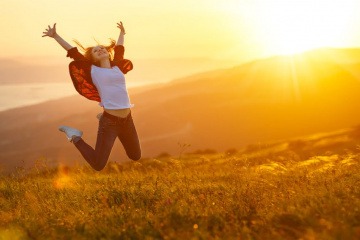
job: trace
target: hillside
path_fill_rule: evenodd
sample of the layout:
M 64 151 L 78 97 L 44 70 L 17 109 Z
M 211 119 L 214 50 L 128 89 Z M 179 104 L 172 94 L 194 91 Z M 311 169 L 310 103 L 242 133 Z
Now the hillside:
M 37 82 L 64 82 L 68 74 L 65 66 L 58 63 L 51 64 L 51 65 L 44 63 L 40 65 L 35 59 L 30 62 L 25 62 L 20 60 L 8 58 L 0 58 L 0 84 L 28 83 Z
M 207 71 L 216 68 L 221 68 L 234 65 L 235 61 L 231 60 L 226 61 L 222 60 L 206 58 L 187 58 L 161 59 L 131 59 L 134 65 L 134 71 L 129 72 L 128 77 L 129 85 L 136 86 L 143 84 L 168 82 L 172 79 L 186 76 L 192 74 Z M 57 82 L 69 82 L 68 64 L 73 60 L 66 57 L 66 52 L 63 52 L 64 55 L 55 57 L 54 56 L 26 58 L 0 58 L 0 84 L 29 83 L 33 83 L 46 82 L 50 83 Z
M 137 162 L 124 163 L 120 164 L 112 162 L 101 172 L 96 172 L 85 166 L 74 166 L 70 168 L 63 165 L 53 168 L 48 166 L 46 160 L 41 160 L 28 171 L 19 168 L 13 174 L 0 176 L 0 236 L 5 239 L 215 239 L 360 239 L 360 192 L 358 187 L 360 180 L 360 152 L 358 143 L 360 139 L 360 127 L 260 145 L 252 145 L 237 152 L 210 154 L 192 154 L 152 159 L 143 159 Z
M 195 151 L 201 149 L 213 149 L 217 151 L 223 151 L 230 148 L 240 148 L 253 143 L 261 143 L 351 127 L 360 123 L 360 94 L 359 68 L 360 66 L 359 49 L 321 49 L 293 56 L 281 56 L 255 61 L 232 68 L 197 74 L 184 79 L 180 79 L 145 90 L 130 91 L 132 102 L 136 104 L 133 110 L 134 120 L 140 136 L 144 157 L 152 157 L 164 152 L 175 155 L 180 151 L 179 144 L 192 144 L 188 151 Z M 78 96 L 0 113 L 0 133 L 2 137 L 1 143 L 0 164 L 4 166 L 15 166 L 23 161 L 29 166 L 37 159 L 45 158 L 50 162 L 64 162 L 68 164 L 75 161 L 83 162 L 82 158 L 72 145 L 67 142 L 62 134 L 57 131 L 57 126 L 65 124 L 82 129 L 85 133 L 84 137 L 90 144 L 94 145 L 97 128 L 96 114 L 102 110 L 95 103 Z M 116 143 L 110 158 L 111 160 L 122 161 L 126 159 L 120 144 Z

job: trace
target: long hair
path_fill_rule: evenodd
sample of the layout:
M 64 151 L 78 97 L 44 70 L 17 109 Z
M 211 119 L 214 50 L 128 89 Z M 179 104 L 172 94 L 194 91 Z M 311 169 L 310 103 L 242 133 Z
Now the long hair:
M 89 47 L 84 47 L 78 40 L 74 39 L 73 40 L 80 48 L 80 50 L 84 52 L 84 58 L 90 61 L 95 65 L 100 67 L 99 62 L 95 62 L 92 56 L 92 50 L 94 47 L 95 46 Z M 110 44 L 108 45 L 103 45 L 108 52 L 109 54 L 109 61 L 112 61 L 114 52 L 114 48 L 116 44 L 116 41 L 110 38 Z M 94 40 L 99 44 L 97 45 L 102 45 L 95 39 Z

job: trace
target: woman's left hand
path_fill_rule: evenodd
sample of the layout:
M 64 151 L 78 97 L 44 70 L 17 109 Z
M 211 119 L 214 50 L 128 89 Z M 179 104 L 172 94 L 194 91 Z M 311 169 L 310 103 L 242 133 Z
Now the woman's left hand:
M 120 28 L 121 32 L 123 32 L 125 35 L 126 33 L 122 22 L 120 21 L 121 22 L 116 24 L 119 25 L 116 27 Z

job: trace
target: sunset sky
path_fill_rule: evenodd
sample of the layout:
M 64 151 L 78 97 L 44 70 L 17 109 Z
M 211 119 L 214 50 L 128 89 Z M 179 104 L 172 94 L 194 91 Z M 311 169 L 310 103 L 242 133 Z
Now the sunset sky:
M 360 47 L 360 1 L 352 0 L 310 0 L 306 1 L 276 0 L 196 0 L 155 0 L 151 1 L 139 0 L 124 1 L 114 0 L 109 1 L 69 0 L 38 0 L 32 1 L 16 0 L 8 1 L 0 0 L 1 58 L 8 57 L 54 56 L 63 57 L 65 52 L 53 39 L 40 37 L 48 24 L 53 25 L 56 21 L 58 33 L 71 44 L 75 45 L 72 39 L 77 39 L 85 45 L 92 45 L 96 43 L 93 38 L 103 43 L 108 43 L 108 38 L 117 39 L 119 30 L 116 26 L 116 22 L 122 20 L 127 32 L 125 42 L 128 54 L 135 58 L 171 58 L 208 57 L 220 59 L 234 59 L 240 61 L 273 55 L 297 52 L 309 49 L 328 46 L 333 47 Z

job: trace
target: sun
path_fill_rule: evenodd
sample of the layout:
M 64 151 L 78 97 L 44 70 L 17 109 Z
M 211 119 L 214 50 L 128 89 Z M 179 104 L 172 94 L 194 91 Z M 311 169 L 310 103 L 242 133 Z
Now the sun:
M 268 52 L 275 54 L 293 54 L 316 48 L 344 46 L 352 40 L 355 34 L 356 10 L 359 6 L 360 2 L 353 0 L 318 0 L 314 1 L 306 0 L 265 0 L 257 0 L 246 2 L 235 0 L 230 0 L 232 7 L 231 11 L 238 21 L 247 25 L 247 32 L 240 31 L 239 37 L 252 37 L 255 47 L 261 48 Z
M 308 1 L 298 1 L 280 0 L 273 2 L 272 6 L 264 5 L 260 8 L 266 21 L 262 21 L 263 27 L 259 30 L 264 32 L 268 38 L 268 42 L 264 44 L 273 49 L 280 54 L 293 54 L 316 48 L 340 45 L 346 43 L 349 38 L 353 37 L 352 28 L 353 15 L 352 1 L 330 1 L 326 0 Z
M 340 18 L 338 17 L 341 7 L 336 4 L 330 5 L 328 1 L 321 3 L 323 1 L 277 1 L 270 9 L 267 5 L 263 8 L 260 7 L 264 18 L 266 18 L 266 22 L 262 22 L 263 26 L 261 30 L 268 36 L 268 42 L 267 44 L 280 54 L 292 54 L 315 48 L 323 47 L 338 38 L 339 35 L 343 36 L 342 31 L 347 28 L 347 16 L 348 12 L 342 12 Z

